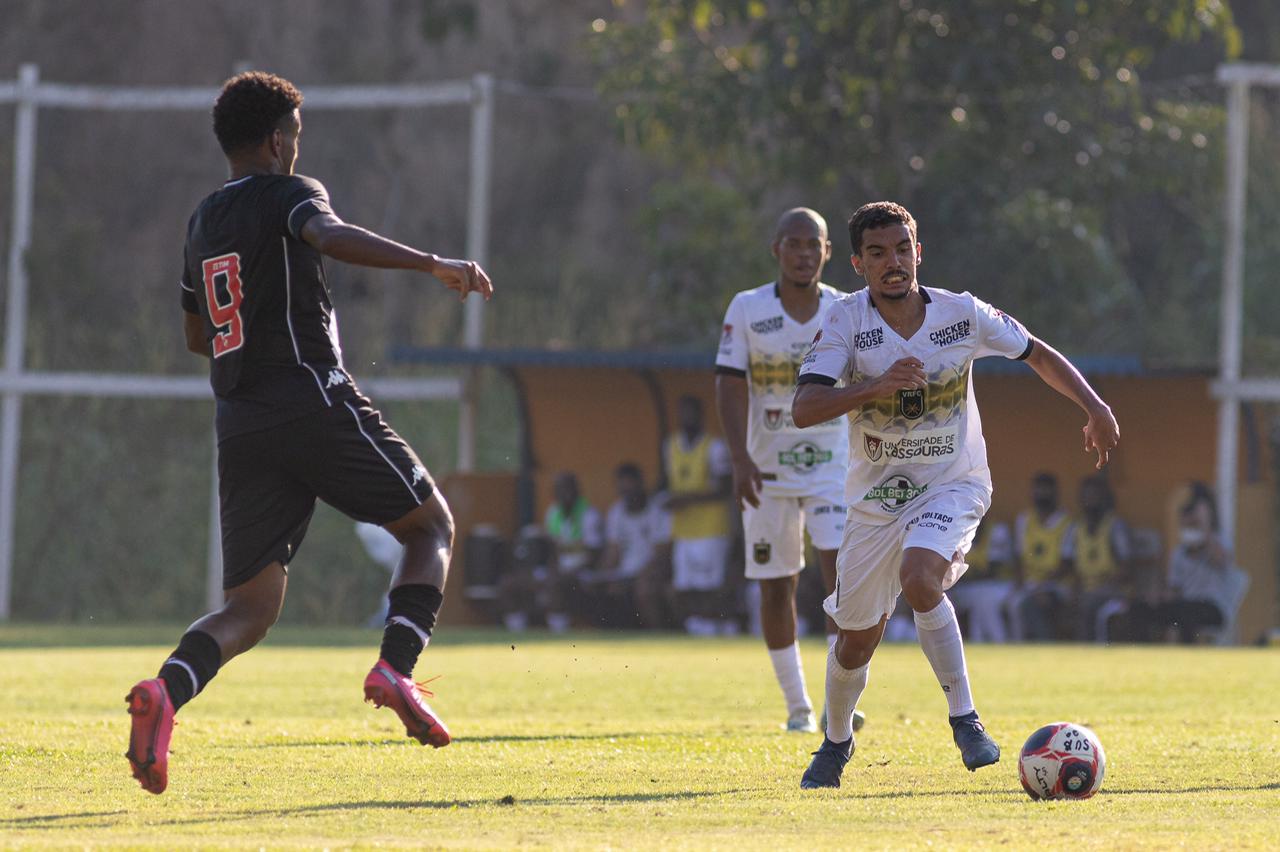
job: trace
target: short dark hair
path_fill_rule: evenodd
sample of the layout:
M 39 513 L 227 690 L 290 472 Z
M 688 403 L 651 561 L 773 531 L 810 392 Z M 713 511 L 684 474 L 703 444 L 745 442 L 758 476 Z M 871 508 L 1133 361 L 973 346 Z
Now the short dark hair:
M 303 103 L 303 95 L 294 85 L 284 78 L 264 72 L 251 71 L 239 74 L 226 81 L 214 105 L 212 115 L 214 133 L 224 153 L 230 155 L 259 144 L 277 128 L 282 121 Z
M 615 469 L 615 478 L 629 478 L 639 482 L 643 482 L 643 474 L 641 468 L 636 464 L 632 462 L 626 462 L 621 464 Z
M 1209 511 L 1211 528 L 1215 533 L 1219 528 L 1219 521 L 1217 503 L 1212 490 L 1204 482 L 1192 481 L 1189 486 L 1187 499 L 1180 508 L 1180 514 L 1188 514 L 1192 511 L 1201 503 L 1207 505 Z
M 881 201 L 864 205 L 854 212 L 850 218 L 848 224 L 853 254 L 861 256 L 861 242 L 864 231 L 896 224 L 905 225 L 909 228 L 913 242 L 917 237 L 917 224 L 910 212 L 900 205 L 893 202 Z

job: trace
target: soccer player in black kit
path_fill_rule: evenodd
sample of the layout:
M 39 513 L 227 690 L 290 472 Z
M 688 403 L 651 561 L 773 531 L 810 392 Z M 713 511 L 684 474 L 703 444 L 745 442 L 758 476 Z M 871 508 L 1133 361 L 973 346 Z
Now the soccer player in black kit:
M 364 682 L 365 700 L 394 708 L 410 736 L 438 748 L 451 738 L 412 679 L 413 668 L 436 623 L 455 534 L 449 509 L 420 460 L 355 386 L 344 365 L 321 256 L 370 267 L 409 269 L 429 273 L 464 299 L 472 292 L 489 299 L 492 283 L 478 264 L 421 252 L 341 221 L 332 211 L 324 185 L 295 173 L 302 95 L 287 79 L 252 71 L 227 80 L 213 108 L 213 131 L 229 163 L 229 181 L 202 201 L 189 221 L 180 294 L 188 349 L 210 358 L 211 385 L 215 394 L 225 605 L 192 623 L 156 677 L 138 682 L 127 697 L 132 729 L 127 757 L 141 787 L 157 795 L 167 787 L 169 745 L 175 712 L 206 686 L 222 665 L 260 642 L 280 613 L 286 589 L 287 566 L 305 535 L 317 497 L 358 520 L 381 524 L 403 544 L 403 556 L 391 582 L 388 614 L 379 658 Z

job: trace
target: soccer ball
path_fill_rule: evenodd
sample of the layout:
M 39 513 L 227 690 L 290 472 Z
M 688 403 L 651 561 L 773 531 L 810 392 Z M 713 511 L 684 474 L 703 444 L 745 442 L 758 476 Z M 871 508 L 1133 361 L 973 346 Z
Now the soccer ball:
M 1055 722 L 1040 728 L 1031 735 L 1022 748 L 1019 759 L 1019 774 L 1022 786 L 1033 799 L 1088 799 L 1098 791 L 1102 782 L 1106 763 L 1104 751 L 1096 735 L 1086 727 L 1068 722 Z

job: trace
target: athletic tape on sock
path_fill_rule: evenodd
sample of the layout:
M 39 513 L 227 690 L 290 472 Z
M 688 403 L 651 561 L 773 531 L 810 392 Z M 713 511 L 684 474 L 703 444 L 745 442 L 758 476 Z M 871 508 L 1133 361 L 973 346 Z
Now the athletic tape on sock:
M 430 635 L 408 618 L 401 616 L 392 616 L 388 621 L 389 624 L 397 624 L 405 626 L 413 630 L 422 642 L 424 647 L 430 642 Z
M 199 693 L 201 688 L 197 675 L 191 666 L 187 663 L 172 656 L 165 661 L 164 665 L 175 665 L 181 668 L 186 672 L 190 679 L 192 684 L 192 694 L 193 696 Z

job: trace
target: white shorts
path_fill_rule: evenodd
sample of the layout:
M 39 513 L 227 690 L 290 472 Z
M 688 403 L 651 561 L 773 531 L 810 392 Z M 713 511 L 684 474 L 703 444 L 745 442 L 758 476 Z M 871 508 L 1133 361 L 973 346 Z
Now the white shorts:
M 674 541 L 672 550 L 673 588 L 679 591 L 707 591 L 721 588 L 724 584 L 730 541 L 729 536 Z
M 925 548 L 953 561 L 944 579 L 943 589 L 951 588 L 968 567 L 962 559 L 971 546 L 977 528 L 989 504 L 989 496 L 978 488 L 966 485 L 942 490 L 920 501 L 901 517 L 882 525 L 861 523 L 850 518 L 846 522 L 843 539 L 837 558 L 837 579 L 835 591 L 824 602 L 824 608 L 839 628 L 846 630 L 867 630 L 894 611 L 901 590 L 900 571 L 903 551 L 908 548 Z
M 804 530 L 819 550 L 835 550 L 840 546 L 845 522 L 845 509 L 840 488 L 832 494 L 804 497 L 770 496 L 761 494 L 759 508 L 745 505 L 742 513 L 745 539 L 745 576 L 749 579 L 773 579 L 795 575 L 804 568 Z

